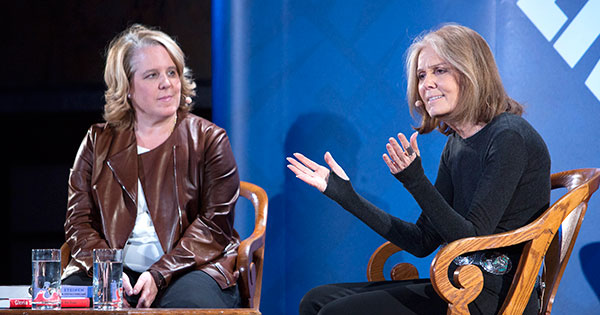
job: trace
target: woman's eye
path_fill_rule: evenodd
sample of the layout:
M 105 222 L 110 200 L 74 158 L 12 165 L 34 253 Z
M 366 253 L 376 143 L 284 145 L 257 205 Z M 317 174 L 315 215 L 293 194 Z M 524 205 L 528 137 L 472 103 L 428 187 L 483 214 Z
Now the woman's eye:
M 439 74 L 443 74 L 447 72 L 448 71 L 444 68 L 438 68 L 437 70 L 436 68 L 436 73 Z
M 168 75 L 172 77 L 173 77 L 177 76 L 177 72 L 173 70 L 172 70 L 168 72 Z
M 420 81 L 424 79 L 425 78 L 425 74 L 423 73 L 418 73 L 417 76 L 418 80 Z
M 147 74 L 145 78 L 153 78 L 157 75 L 154 73 L 149 73 L 151 74 Z

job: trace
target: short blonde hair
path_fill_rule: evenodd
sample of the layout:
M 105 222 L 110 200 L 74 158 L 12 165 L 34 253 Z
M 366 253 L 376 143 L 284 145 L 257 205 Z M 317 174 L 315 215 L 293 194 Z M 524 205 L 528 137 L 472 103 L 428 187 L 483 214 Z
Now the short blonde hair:
M 523 111 L 523 106 L 509 97 L 505 91 L 492 53 L 486 41 L 476 32 L 468 27 L 452 24 L 448 24 L 434 31 L 429 32 L 417 38 L 409 48 L 407 52 L 406 66 L 407 76 L 407 98 L 410 111 L 413 116 L 417 112 L 421 117 L 421 125 L 415 128 L 420 133 L 428 133 L 435 129 L 447 135 L 453 131 L 447 124 L 436 118 L 430 117 L 424 107 L 415 105 L 419 100 L 424 106 L 425 102 L 419 97 L 417 70 L 419 56 L 424 47 L 430 47 L 443 59 L 451 65 L 458 74 L 459 94 L 457 108 L 448 117 L 449 121 L 480 123 L 488 123 L 496 116 L 504 112 L 509 112 L 521 115 Z
M 186 103 L 186 98 L 195 96 L 195 89 L 196 85 L 192 78 L 191 70 L 185 66 L 185 55 L 176 42 L 169 36 L 163 32 L 146 27 L 138 24 L 134 24 L 121 33 L 112 40 L 107 51 L 104 79 L 107 86 L 105 94 L 104 118 L 108 124 L 119 129 L 126 129 L 133 128 L 135 120 L 135 111 L 128 97 L 133 70 L 132 60 L 136 51 L 141 48 L 154 45 L 161 45 L 166 49 L 174 63 L 181 81 L 181 97 L 178 111 L 188 112 L 193 104 Z

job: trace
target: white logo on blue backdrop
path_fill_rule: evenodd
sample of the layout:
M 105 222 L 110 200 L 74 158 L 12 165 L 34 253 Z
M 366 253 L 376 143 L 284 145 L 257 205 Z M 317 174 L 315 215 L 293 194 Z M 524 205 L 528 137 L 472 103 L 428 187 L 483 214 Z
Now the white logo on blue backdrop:
M 582 8 L 554 43 L 554 48 L 568 64 L 572 68 L 576 65 L 600 34 L 600 20 L 597 15 L 600 11 L 600 0 L 589 0 Z M 516 3 L 529 19 L 545 37 L 550 43 L 567 22 L 568 18 L 555 2 L 555 0 L 520 0 Z M 600 60 L 599 59 L 584 83 L 600 102 Z

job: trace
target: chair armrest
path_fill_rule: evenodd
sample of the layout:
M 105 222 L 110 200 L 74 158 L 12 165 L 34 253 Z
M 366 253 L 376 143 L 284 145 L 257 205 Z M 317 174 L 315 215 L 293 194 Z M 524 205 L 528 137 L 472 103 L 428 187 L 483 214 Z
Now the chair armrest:
M 239 273 L 239 278 L 240 292 L 243 299 L 243 304 L 249 307 L 258 309 L 260 301 L 260 299 L 265 240 L 266 226 L 268 203 L 268 198 L 265 191 L 257 185 L 242 181 L 240 184 L 240 195 L 248 199 L 253 205 L 255 209 L 255 224 L 253 233 L 247 238 L 242 241 L 239 246 L 236 267 Z
M 255 290 L 257 275 L 257 268 L 255 261 L 259 260 L 263 255 L 264 251 L 265 237 L 264 228 L 262 232 L 254 230 L 253 234 L 240 243 L 238 250 L 237 265 L 237 269 L 240 274 L 240 288 L 242 296 L 250 297 L 249 298 L 250 305 L 255 294 L 254 290 Z
M 375 250 L 370 259 L 367 268 L 367 277 L 368 281 L 386 281 L 385 277 L 383 273 L 384 266 L 387 259 L 397 252 L 402 251 L 402 249 L 388 241 Z M 406 263 L 401 263 L 396 265 L 392 268 L 391 275 L 392 280 L 401 280 L 416 279 L 419 277 L 417 269 L 412 264 Z
M 483 287 L 483 274 L 478 267 L 471 265 L 461 266 L 454 272 L 454 280 L 459 284 L 459 288 L 454 287 L 448 279 L 448 269 L 455 257 L 470 252 L 510 246 L 526 242 L 526 251 L 531 253 L 523 258 L 517 269 L 515 277 L 527 287 L 522 290 L 530 293 L 533 289 L 535 276 L 541 265 L 543 255 L 546 250 L 547 246 L 537 251 L 528 251 L 529 247 L 532 246 L 532 239 L 540 240 L 539 245 L 543 245 L 551 240 L 556 230 L 544 227 L 545 220 L 536 220 L 531 224 L 513 231 L 486 236 L 466 238 L 455 241 L 441 248 L 432 262 L 430 272 L 431 280 L 435 290 L 449 305 L 450 314 L 469 314 L 467 305 L 479 295 Z M 524 273 L 524 269 L 529 271 Z
M 545 254 L 564 219 L 582 203 L 586 203 L 589 198 L 591 189 L 595 190 L 597 186 L 593 187 L 588 184 L 582 184 L 559 199 L 537 219 L 528 225 L 512 231 L 491 235 L 461 239 L 453 242 L 440 249 L 438 253 L 432 262 L 430 270 L 430 277 L 435 290 L 449 305 L 448 314 L 469 314 L 467 305 L 479 295 L 483 286 L 483 276 L 479 268 L 471 265 L 459 267 L 454 274 L 454 278 L 458 284 L 458 288 L 453 286 L 448 279 L 448 269 L 454 258 L 465 253 L 482 250 L 505 247 L 523 243 L 524 247 L 514 277 L 513 282 L 499 313 L 518 314 L 524 310 L 533 288 Z
M 460 287 L 458 288 L 452 285 L 448 278 L 448 269 L 455 257 L 470 252 L 505 247 L 525 243 L 525 247 L 515 274 L 514 280 L 506 299 L 511 308 L 523 310 L 530 295 L 524 292 L 532 292 L 535 280 L 541 265 L 543 256 L 562 222 L 563 218 L 585 198 L 586 190 L 578 189 L 570 193 L 570 198 L 562 198 L 549 209 L 540 217 L 530 224 L 515 230 L 498 234 L 460 239 L 442 247 L 432 262 L 430 270 L 430 277 L 435 290 L 449 305 L 449 314 L 469 314 L 467 305 L 479 295 L 483 286 L 483 276 L 478 267 L 468 265 L 460 267 L 454 272 L 454 278 Z

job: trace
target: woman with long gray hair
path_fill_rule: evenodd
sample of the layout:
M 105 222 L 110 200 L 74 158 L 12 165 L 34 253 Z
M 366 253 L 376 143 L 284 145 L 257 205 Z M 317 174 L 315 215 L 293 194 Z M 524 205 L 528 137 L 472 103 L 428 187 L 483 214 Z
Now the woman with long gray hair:
M 446 25 L 419 38 L 409 47 L 407 58 L 407 95 L 410 111 L 420 117 L 420 123 L 409 139 L 401 133 L 389 139 L 383 159 L 392 174 L 400 181 L 421 207 L 422 212 L 416 223 L 407 222 L 379 209 L 356 193 L 342 167 L 337 164 L 329 152 L 323 157 L 329 168 L 318 164 L 298 152 L 288 159 L 288 167 L 301 180 L 313 186 L 357 217 L 382 236 L 417 257 L 425 257 L 442 245 L 461 238 L 498 233 L 522 227 L 535 219 L 548 207 L 550 199 L 550 157 L 544 141 L 531 125 L 522 118 L 523 107 L 506 95 L 494 58 L 485 40 L 473 30 L 460 25 Z M 300 305 L 300 314 L 445 314 L 448 306 L 435 292 L 429 279 L 414 280 L 332 284 L 314 288 L 305 295 Z M 454 260 L 453 268 L 469 263 L 480 266 L 484 276 L 484 290 L 469 306 L 470 314 L 492 314 L 498 312 L 511 284 L 522 249 L 520 245 L 461 256 Z M 437 177 L 434 184 L 425 176 L 417 143 L 417 134 L 426 134 L 436 129 L 448 137 L 440 162 Z M 532 294 L 524 314 L 537 314 L 539 308 L 537 294 Z M 490 266 L 489 261 L 497 263 Z

